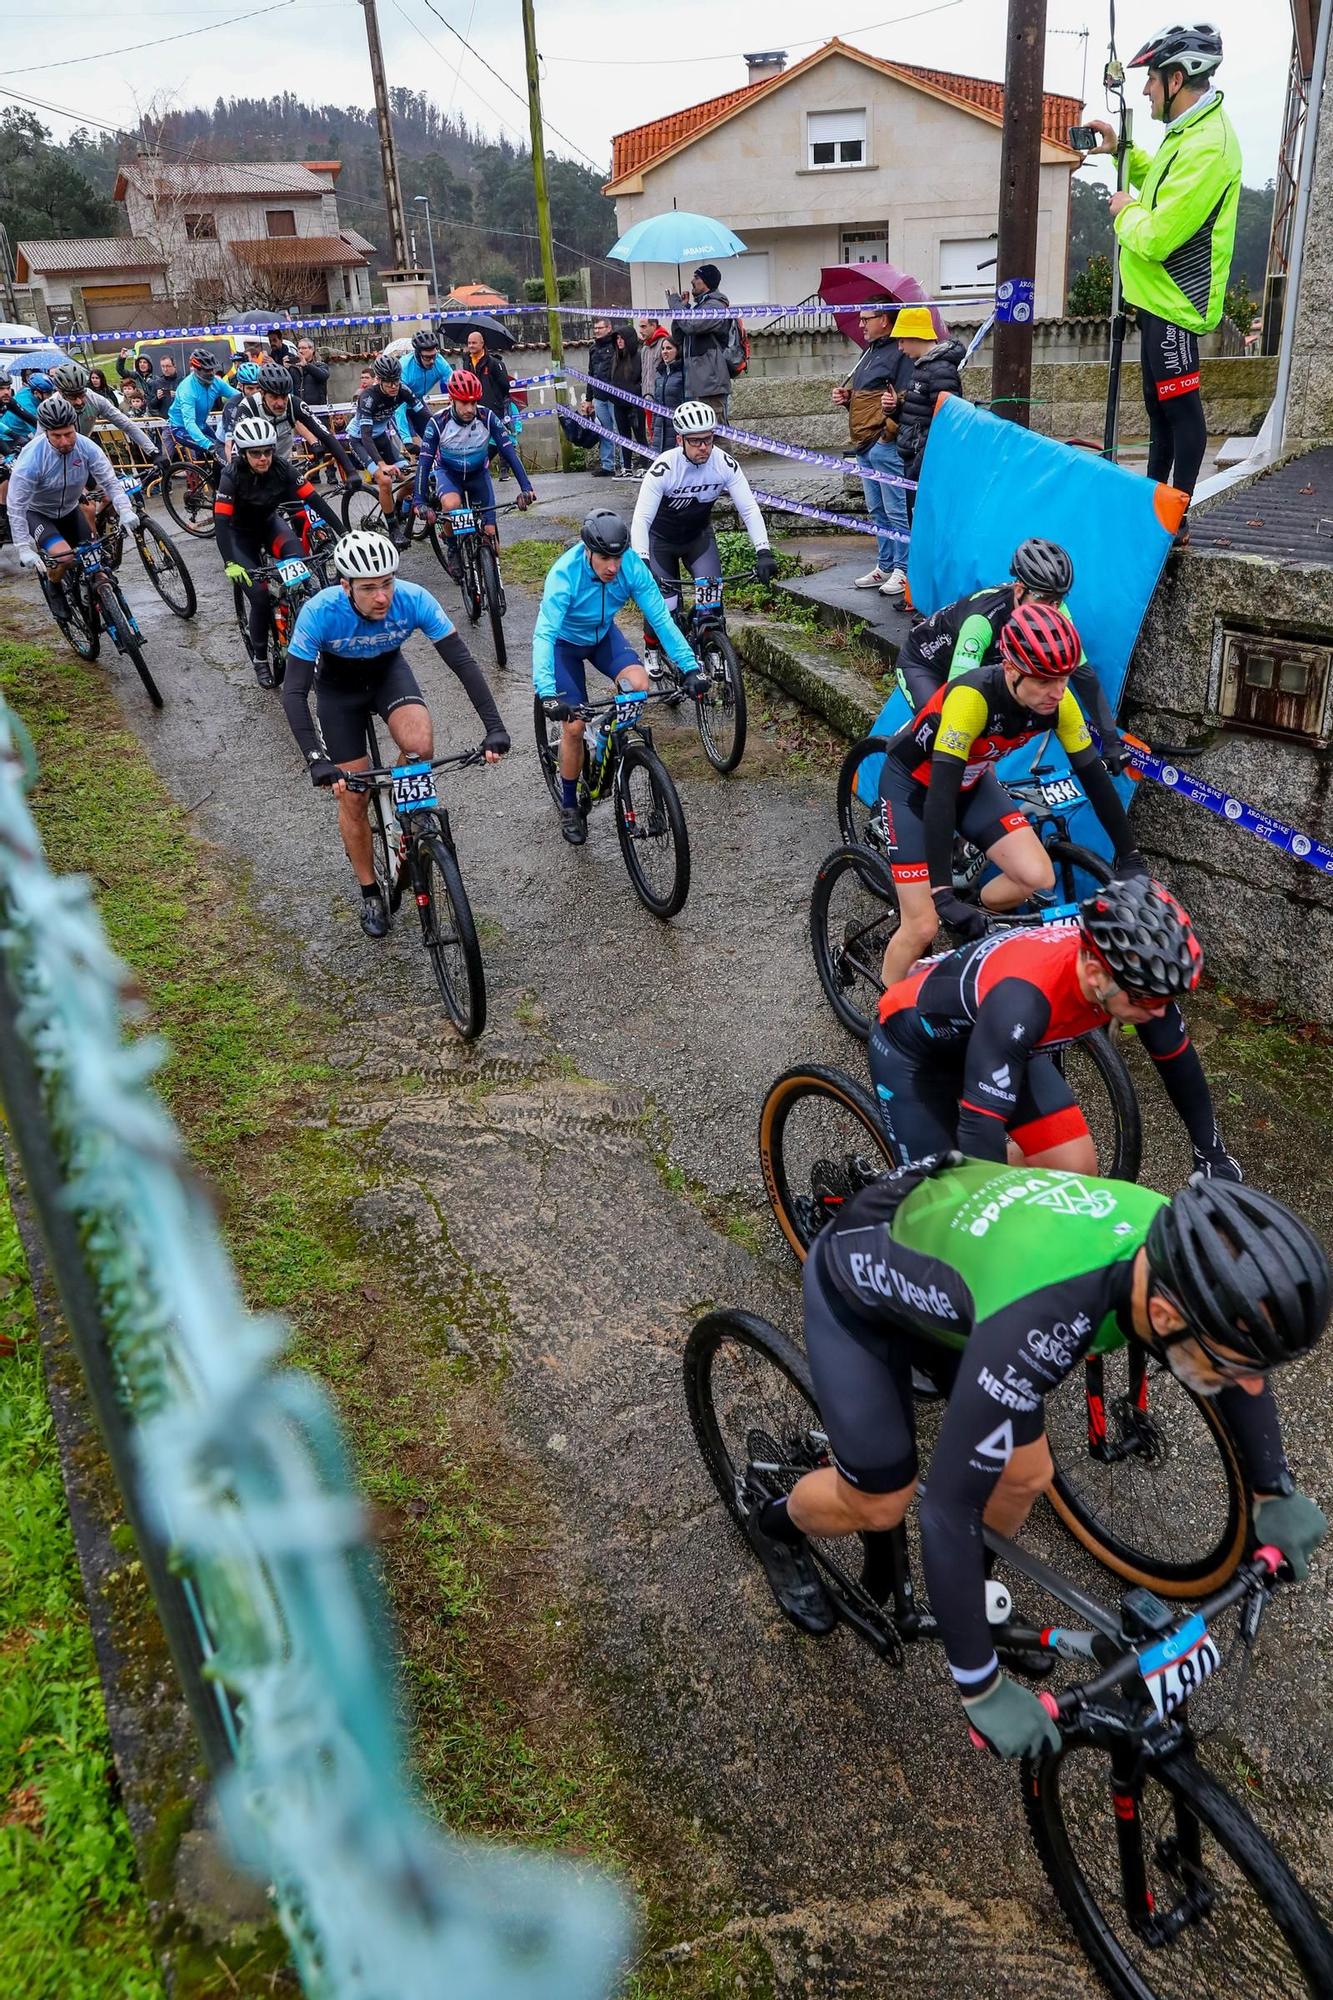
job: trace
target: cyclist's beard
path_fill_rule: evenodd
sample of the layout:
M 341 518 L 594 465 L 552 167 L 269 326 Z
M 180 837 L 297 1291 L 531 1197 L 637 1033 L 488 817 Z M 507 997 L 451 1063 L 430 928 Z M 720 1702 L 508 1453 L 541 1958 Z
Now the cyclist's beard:
M 1194 1355 L 1186 1355 L 1181 1345 L 1175 1345 L 1166 1350 L 1165 1359 L 1170 1372 L 1185 1386 L 1197 1395 L 1208 1398 L 1216 1397 L 1228 1384 L 1209 1371 L 1205 1372 Z

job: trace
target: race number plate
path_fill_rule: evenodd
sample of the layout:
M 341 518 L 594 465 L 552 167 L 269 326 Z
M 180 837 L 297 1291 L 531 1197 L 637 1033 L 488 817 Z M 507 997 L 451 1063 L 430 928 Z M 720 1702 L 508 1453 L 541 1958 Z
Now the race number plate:
M 703 578 L 695 581 L 695 603 L 696 609 L 704 610 L 717 608 L 722 603 L 723 587 L 721 578 Z
M 305 562 L 296 558 L 289 558 L 278 562 L 278 572 L 283 583 L 290 587 L 310 580 L 311 573 Z
M 434 776 L 429 763 L 424 761 L 392 768 L 394 808 L 400 813 L 432 808 L 438 804 Z
M 474 510 L 468 507 L 461 507 L 451 511 L 448 518 L 454 534 L 470 534 L 475 532 L 476 526 Z
M 1041 784 L 1041 793 L 1044 803 L 1052 808 L 1081 803 L 1084 797 L 1083 791 L 1074 778 L 1064 778 Z
M 1183 1705 L 1221 1664 L 1221 1656 L 1201 1616 L 1196 1614 L 1175 1632 L 1144 1651 L 1139 1656 L 1140 1672 L 1159 1716 L 1165 1718 Z
M 88 572 L 94 572 L 101 568 L 101 546 L 99 541 L 75 545 L 81 567 Z
M 121 481 L 124 492 L 131 497 L 138 494 L 141 490 L 141 482 L 136 479 L 122 476 Z

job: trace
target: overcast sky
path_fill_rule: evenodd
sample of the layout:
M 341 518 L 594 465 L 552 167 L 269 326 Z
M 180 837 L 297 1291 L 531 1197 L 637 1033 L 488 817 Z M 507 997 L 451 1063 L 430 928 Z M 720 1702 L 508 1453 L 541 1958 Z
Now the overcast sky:
M 607 166 L 612 133 L 743 84 L 743 49 L 785 48 L 795 61 L 812 50 L 812 12 L 819 12 L 823 30 L 881 57 L 1003 78 L 1005 0 L 846 0 L 846 16 L 813 11 L 806 0 L 766 0 L 762 10 L 740 0 L 671 0 L 664 7 L 633 0 L 536 0 L 548 149 Z M 264 94 L 287 87 L 309 102 L 371 103 L 363 12 L 355 0 L 284 0 L 242 26 L 220 26 L 247 12 L 244 0 L 145 0 L 141 8 L 53 0 L 52 10 L 24 10 L 0 0 L 6 67 L 0 71 L 0 93 L 19 92 L 87 118 L 128 125 L 155 100 L 208 105 L 220 94 Z M 451 35 L 441 16 L 519 91 L 523 89 L 524 57 L 518 0 L 378 0 L 381 33 L 390 81 L 420 90 L 487 130 L 527 142 L 526 107 Z M 1271 176 L 1279 137 L 1290 43 L 1287 0 L 1206 0 L 1228 48 L 1221 79 L 1243 147 L 1246 181 L 1260 185 Z M 1086 65 L 1088 116 L 1104 112 L 1101 73 L 1106 56 L 1107 12 L 1075 0 L 1048 0 L 1046 88 L 1081 96 Z M 1162 24 L 1171 0 L 1119 0 L 1120 55 L 1125 59 Z M 34 106 L 59 137 L 78 119 Z M 136 50 L 128 46 L 198 29 L 210 31 Z M 726 217 L 725 190 L 719 190 L 718 213 Z M 1142 78 L 1130 78 L 1135 102 Z

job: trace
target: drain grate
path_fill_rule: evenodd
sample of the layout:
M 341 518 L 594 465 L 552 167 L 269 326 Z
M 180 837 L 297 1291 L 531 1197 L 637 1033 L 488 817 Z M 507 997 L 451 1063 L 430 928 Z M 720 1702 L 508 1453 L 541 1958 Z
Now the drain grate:
M 1313 450 L 1222 498 L 1198 513 L 1187 516 L 1192 548 L 1266 556 L 1276 560 L 1333 566 L 1333 445 Z

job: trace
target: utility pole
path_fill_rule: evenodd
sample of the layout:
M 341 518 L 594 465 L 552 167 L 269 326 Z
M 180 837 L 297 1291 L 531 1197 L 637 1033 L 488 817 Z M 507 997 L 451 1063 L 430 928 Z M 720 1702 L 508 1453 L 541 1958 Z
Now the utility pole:
M 1042 130 L 1046 0 L 1009 0 L 996 279 L 998 296 L 1004 284 L 1035 280 Z M 1026 315 L 998 321 L 995 330 L 992 407 L 997 413 L 1025 426 L 1029 425 L 1032 360 L 1032 309 L 1030 301 Z
M 424 205 L 425 221 L 430 258 L 434 310 L 438 311 L 441 303 L 433 230 L 433 224 L 428 196 L 423 194 L 413 198 L 413 203 Z
M 359 0 L 364 10 L 378 126 L 379 146 L 394 265 L 400 271 L 414 268 L 415 258 L 409 264 L 409 249 L 389 106 L 375 0 Z
M 525 45 L 533 176 L 544 289 L 547 304 L 548 338 L 554 367 L 557 372 L 563 369 L 563 337 L 558 309 L 559 298 L 550 215 L 533 0 L 521 0 Z M 561 469 L 568 471 L 571 457 L 569 442 L 561 428 L 559 440 Z

